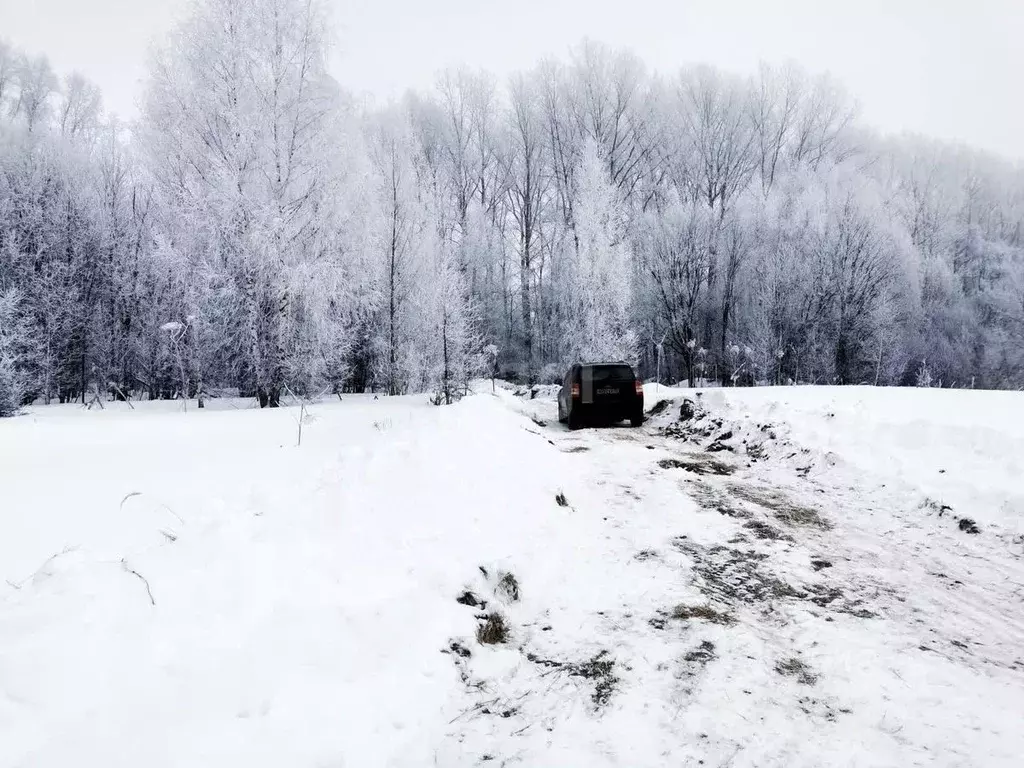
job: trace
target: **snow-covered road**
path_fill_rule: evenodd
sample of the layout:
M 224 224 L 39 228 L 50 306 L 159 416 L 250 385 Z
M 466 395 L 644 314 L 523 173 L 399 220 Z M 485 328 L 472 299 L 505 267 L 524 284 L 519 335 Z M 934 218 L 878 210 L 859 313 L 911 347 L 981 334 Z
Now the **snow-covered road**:
M 485 391 L 451 408 L 433 408 L 424 398 L 352 398 L 314 406 L 297 448 L 296 409 L 173 412 L 171 404 L 142 404 L 136 412 L 53 407 L 0 423 L 0 607 L 0 766 L 404 766 L 437 765 L 630 766 L 1017 765 L 1024 750 L 1024 546 L 1010 460 L 983 462 L 1021 437 L 992 421 L 960 467 L 950 463 L 931 485 L 929 460 L 947 461 L 946 424 L 927 422 L 931 448 L 889 441 L 890 460 L 862 455 L 889 425 L 855 428 L 860 400 L 890 395 L 867 390 L 708 392 L 694 420 L 677 423 L 681 392 L 648 390 L 648 402 L 672 401 L 644 427 L 570 432 L 555 422 L 554 400 Z M 509 632 L 503 644 L 481 644 L 477 632 L 497 612 Z M 980 487 L 971 517 L 981 533 L 960 530 L 972 482 Z

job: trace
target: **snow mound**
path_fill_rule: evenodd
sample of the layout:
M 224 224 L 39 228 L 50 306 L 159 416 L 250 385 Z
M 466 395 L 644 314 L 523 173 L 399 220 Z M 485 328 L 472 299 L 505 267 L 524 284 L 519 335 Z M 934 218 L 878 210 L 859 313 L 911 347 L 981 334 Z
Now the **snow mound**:
M 1024 496 L 1018 480 L 1024 469 L 1024 397 L 1015 392 L 859 387 L 789 387 L 685 389 L 660 388 L 661 394 L 652 398 L 648 387 L 648 397 L 657 412 L 648 421 L 666 437 L 735 456 L 749 462 L 769 461 L 773 466 L 784 466 L 800 475 L 868 485 L 875 488 L 896 487 L 925 514 L 964 523 L 964 530 L 994 525 L 1000 534 L 1024 553 Z M 681 408 L 693 413 L 681 419 Z
M 810 449 L 796 445 L 789 437 L 790 427 L 784 420 L 757 420 L 730 411 L 718 390 L 709 395 L 701 390 L 688 395 L 657 399 L 648 411 L 648 421 L 662 436 L 698 446 L 708 453 L 726 453 L 754 462 L 766 460 L 789 466 L 802 474 L 809 472 L 817 462 L 828 458 L 815 455 Z
M 555 399 L 561 389 L 560 385 L 554 384 L 537 384 L 530 387 L 517 387 L 514 391 L 514 395 L 519 398 L 531 400 L 538 399 L 542 400 L 549 399 Z

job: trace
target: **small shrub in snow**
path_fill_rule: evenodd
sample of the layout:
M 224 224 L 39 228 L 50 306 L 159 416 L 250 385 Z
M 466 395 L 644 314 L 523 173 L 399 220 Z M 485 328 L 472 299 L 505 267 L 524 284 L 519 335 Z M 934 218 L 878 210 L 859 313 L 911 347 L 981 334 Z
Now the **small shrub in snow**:
M 491 612 L 483 619 L 482 623 L 478 626 L 476 636 L 478 642 L 483 645 L 502 644 L 507 642 L 510 632 L 503 616 L 497 612 Z
M 916 385 L 919 387 L 928 388 L 932 386 L 933 382 L 932 375 L 926 360 L 922 360 L 921 365 L 916 375 Z
M 555 497 L 556 503 L 561 507 L 568 507 L 569 503 L 564 493 L 558 492 Z

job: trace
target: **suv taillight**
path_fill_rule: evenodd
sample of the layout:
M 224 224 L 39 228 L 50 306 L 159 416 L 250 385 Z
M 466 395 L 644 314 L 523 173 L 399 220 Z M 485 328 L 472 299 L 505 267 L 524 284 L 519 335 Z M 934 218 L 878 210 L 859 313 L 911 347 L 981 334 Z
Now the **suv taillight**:
M 580 385 L 575 383 L 571 385 L 570 393 L 572 398 L 580 398 Z
M 643 382 L 639 379 L 635 379 L 635 391 L 637 395 L 643 395 Z

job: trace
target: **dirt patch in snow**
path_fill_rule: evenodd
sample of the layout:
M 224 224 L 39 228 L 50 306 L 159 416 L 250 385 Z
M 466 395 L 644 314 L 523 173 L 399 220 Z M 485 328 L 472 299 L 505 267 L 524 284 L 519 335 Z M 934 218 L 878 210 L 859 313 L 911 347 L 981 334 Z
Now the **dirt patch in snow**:
M 695 453 L 682 458 L 668 458 L 660 460 L 657 464 L 664 469 L 682 469 L 700 475 L 710 475 L 725 476 L 733 474 L 735 470 L 733 466 L 710 455 Z
M 795 656 L 776 662 L 775 671 L 779 674 L 784 676 L 793 677 L 801 684 L 806 685 L 812 685 L 816 683 L 818 679 L 818 675 L 813 672 L 809 666 Z
M 695 662 L 703 666 L 716 658 L 716 653 L 714 644 L 710 641 L 705 640 L 700 643 L 700 645 L 685 654 L 684 660 L 688 662 Z
M 504 599 L 508 602 L 517 602 L 520 598 L 520 587 L 517 579 L 510 571 L 501 573 L 497 584 L 495 588 L 496 595 Z
M 843 590 L 837 587 L 822 583 L 805 585 L 805 593 L 800 596 L 819 607 L 827 609 L 832 612 L 845 614 L 857 618 L 866 619 L 875 618 L 876 614 L 864 607 L 861 598 L 849 598 Z
M 960 531 L 973 535 L 980 534 L 980 530 L 976 523 L 973 519 L 964 517 L 959 520 L 958 527 Z
M 570 665 L 568 671 L 570 676 L 583 678 L 594 682 L 594 689 L 592 700 L 596 707 L 600 707 L 607 703 L 618 680 L 614 673 L 615 662 L 609 655 L 607 651 L 602 650 L 588 661 Z
M 661 414 L 667 410 L 671 404 L 671 400 L 663 399 L 655 403 L 646 413 L 650 416 L 656 416 Z
M 771 541 L 792 541 L 792 538 L 787 535 L 777 528 L 761 520 L 751 520 L 743 524 L 744 528 L 749 530 L 759 539 Z
M 471 650 L 458 641 L 452 641 L 447 649 L 443 652 L 452 654 L 462 659 L 469 658 L 472 656 Z
M 687 651 L 682 657 L 679 668 L 675 675 L 676 679 L 682 682 L 686 694 L 692 694 L 696 678 L 700 677 L 707 666 L 718 658 L 716 647 L 713 642 L 704 639 L 696 646 Z
M 697 544 L 684 537 L 674 539 L 674 546 L 694 560 L 694 570 L 699 579 L 701 590 L 709 597 L 727 604 L 743 604 L 750 605 L 766 603 L 774 599 L 799 597 L 800 592 L 790 585 L 767 571 L 762 565 L 769 555 L 760 552 L 717 545 L 708 548 Z
M 712 439 L 722 432 L 723 419 L 710 417 L 707 413 L 700 418 L 683 421 L 672 422 L 661 429 L 661 434 L 666 437 L 692 442 L 700 444 L 705 440 Z
M 937 513 L 938 517 L 943 518 L 948 512 L 956 520 L 958 529 L 962 532 L 972 535 L 976 535 L 982 533 L 976 522 L 972 518 L 966 517 L 956 517 L 952 506 L 926 497 L 921 503 L 920 508 Z
M 456 597 L 456 602 L 463 605 L 476 608 L 485 609 L 487 604 L 488 603 L 470 590 L 466 590 Z
M 685 487 L 688 494 L 692 496 L 702 507 L 713 509 L 726 516 L 741 519 L 748 519 L 753 516 L 751 512 L 738 505 L 734 499 L 706 481 L 694 480 L 688 481 Z
M 860 597 L 851 597 L 838 587 L 821 582 L 795 586 L 771 572 L 767 564 L 769 554 L 735 546 L 718 545 L 707 547 L 695 543 L 683 536 L 673 540 L 674 546 L 692 559 L 699 589 L 711 600 L 729 606 L 770 606 L 773 601 L 784 600 L 804 602 L 830 612 L 866 619 L 876 617 Z M 665 622 L 659 627 L 656 619 L 651 621 L 652 626 L 663 629 Z
M 701 619 L 715 624 L 728 625 L 735 623 L 735 620 L 731 614 L 717 610 L 709 604 L 690 606 L 683 604 L 679 604 L 672 611 L 671 618 L 679 620 Z
M 798 701 L 801 711 L 810 716 L 821 718 L 829 722 L 835 722 L 839 714 L 849 714 L 853 711 L 846 707 L 841 707 L 827 701 L 821 699 L 809 697 L 800 697 Z
M 728 489 L 730 493 L 737 497 L 755 504 L 771 511 L 775 518 L 788 525 L 813 527 L 826 530 L 831 528 L 831 523 L 824 518 L 817 509 L 794 502 L 788 495 L 777 489 L 749 485 L 738 483 L 729 483 Z

